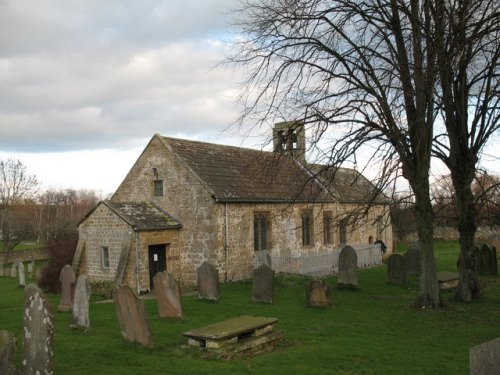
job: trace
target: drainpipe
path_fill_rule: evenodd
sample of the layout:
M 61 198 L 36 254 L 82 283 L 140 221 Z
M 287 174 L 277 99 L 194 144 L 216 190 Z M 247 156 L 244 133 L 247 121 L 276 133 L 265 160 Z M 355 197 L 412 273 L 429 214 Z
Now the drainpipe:
M 136 285 L 137 293 L 139 296 L 140 292 L 140 283 L 139 281 L 140 271 L 139 252 L 140 254 L 139 243 L 139 234 L 136 229 L 138 228 L 134 228 L 135 234 L 135 240 L 136 260 L 136 267 L 135 271 L 136 275 Z
M 224 246 L 225 266 L 225 281 L 227 284 L 228 278 L 228 206 L 227 201 L 224 205 Z

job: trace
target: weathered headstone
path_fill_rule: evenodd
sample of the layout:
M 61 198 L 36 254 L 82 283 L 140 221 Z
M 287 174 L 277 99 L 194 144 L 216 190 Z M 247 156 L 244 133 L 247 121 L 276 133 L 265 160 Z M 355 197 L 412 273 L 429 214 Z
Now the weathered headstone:
M 74 271 L 70 265 L 65 265 L 60 272 L 60 276 L 59 280 L 61 284 L 61 294 L 62 292 L 61 300 L 58 307 L 58 310 L 64 312 L 71 311 L 73 303 L 73 286 L 76 281 L 76 277 Z
M 34 261 L 32 261 L 28 263 L 28 272 L 31 278 L 33 278 L 34 266 Z
M 388 262 L 387 266 L 388 272 L 388 283 L 402 285 L 406 284 L 406 267 L 404 257 L 400 254 L 395 253 L 390 256 Z
M 263 264 L 253 271 L 252 299 L 254 302 L 271 303 L 273 302 L 274 286 L 274 276 L 275 272 L 270 267 L 265 264 Z
M 24 266 L 22 262 L 20 262 L 18 263 L 19 277 L 19 286 L 23 288 L 24 288 L 26 284 L 25 277 L 25 270 Z
M 87 330 L 90 328 L 89 309 L 89 302 L 91 291 L 90 283 L 86 275 L 82 274 L 78 277 L 76 284 L 72 312 L 72 318 L 71 327 L 80 328 Z
M 161 318 L 168 318 L 183 319 L 183 312 L 181 300 L 181 293 L 179 285 L 172 275 L 165 271 L 156 273 L 153 278 L 154 290 L 157 302 L 158 313 Z
M 25 289 L 24 318 L 24 348 L 22 365 L 23 369 L 22 374 L 52 374 L 52 362 L 53 352 L 52 348 L 53 334 L 53 316 L 49 302 L 40 289 L 34 284 L 29 284 Z
M 420 274 L 420 252 L 419 247 L 417 242 L 412 242 L 408 247 L 408 248 L 404 255 L 406 270 L 407 274 L 416 275 Z
M 16 343 L 16 339 L 14 333 L 6 330 L 0 330 L 0 374 L 5 375 L 15 375 L 15 359 Z
M 264 264 L 270 268 L 272 268 L 272 262 L 271 258 L 270 251 L 266 250 L 262 250 L 260 251 L 256 251 L 255 254 L 257 258 L 257 268 Z
M 478 255 L 477 257 L 478 261 L 478 269 L 479 273 L 489 275 L 498 275 L 498 267 L 496 249 L 493 245 L 490 249 L 489 245 L 483 244 L 480 248 L 476 250 Z
M 122 337 L 126 340 L 132 342 L 137 342 L 142 345 L 148 347 L 153 347 L 154 345 L 150 329 L 147 315 L 145 310 L 143 301 L 137 297 L 133 290 L 127 286 L 119 285 L 114 288 L 113 293 L 118 318 L 122 333 Z
M 12 263 L 10 273 L 10 277 L 12 278 L 16 278 L 17 273 L 16 270 L 16 264 L 14 263 Z
M 206 261 L 197 269 L 197 278 L 198 298 L 202 299 L 213 300 L 219 300 L 219 278 L 218 271 L 216 268 Z
M 496 375 L 500 374 L 500 337 L 495 339 L 473 347 L 469 349 L 470 371 L 470 375 Z
M 315 307 L 326 308 L 332 306 L 331 296 L 331 292 L 329 287 L 325 281 L 321 279 L 313 279 L 306 287 L 307 307 Z
M 344 246 L 341 251 L 339 255 L 339 262 L 337 280 L 337 286 L 343 288 L 352 288 L 356 290 L 358 282 L 358 275 L 357 277 L 358 269 L 357 262 L 358 260 L 356 251 L 350 246 Z

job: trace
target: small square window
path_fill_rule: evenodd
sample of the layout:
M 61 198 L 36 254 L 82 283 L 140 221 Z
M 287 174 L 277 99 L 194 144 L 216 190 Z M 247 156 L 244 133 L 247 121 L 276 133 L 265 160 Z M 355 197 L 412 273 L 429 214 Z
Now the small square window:
M 159 197 L 163 196 L 163 180 L 156 180 L 152 183 L 154 183 L 153 188 L 153 193 L 155 197 Z
M 106 246 L 102 246 L 101 249 L 101 262 L 102 268 L 110 268 L 109 255 L 109 248 Z

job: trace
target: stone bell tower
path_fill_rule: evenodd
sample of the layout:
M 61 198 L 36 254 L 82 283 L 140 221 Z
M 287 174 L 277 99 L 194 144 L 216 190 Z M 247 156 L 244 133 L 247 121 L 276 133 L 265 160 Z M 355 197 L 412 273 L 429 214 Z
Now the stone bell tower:
M 290 121 L 286 122 L 280 122 L 275 124 L 273 130 L 273 144 L 275 152 L 291 156 L 301 162 L 305 163 L 305 134 L 304 123 L 299 121 Z

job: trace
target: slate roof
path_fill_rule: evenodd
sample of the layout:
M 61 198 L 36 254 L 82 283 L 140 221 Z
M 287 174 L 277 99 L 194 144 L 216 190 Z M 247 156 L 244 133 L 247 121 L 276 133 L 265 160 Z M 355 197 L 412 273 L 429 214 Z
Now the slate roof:
M 222 202 L 258 202 L 262 203 L 297 202 L 331 202 L 335 199 L 313 175 L 301 164 L 291 158 L 271 152 L 193 141 L 162 137 L 165 143 L 202 181 L 208 188 L 216 200 Z
M 99 202 L 105 205 L 137 231 L 155 231 L 180 228 L 182 223 L 152 203 L 148 202 L 142 202 L 138 203 L 134 202 L 112 202 L 108 200 Z M 95 209 L 85 216 L 88 217 Z
M 313 164 L 308 166 L 314 174 L 332 191 L 341 203 L 373 203 L 382 204 L 387 203 L 388 199 L 384 194 L 378 191 L 372 182 L 355 169 L 343 168 L 329 168 L 322 165 Z

